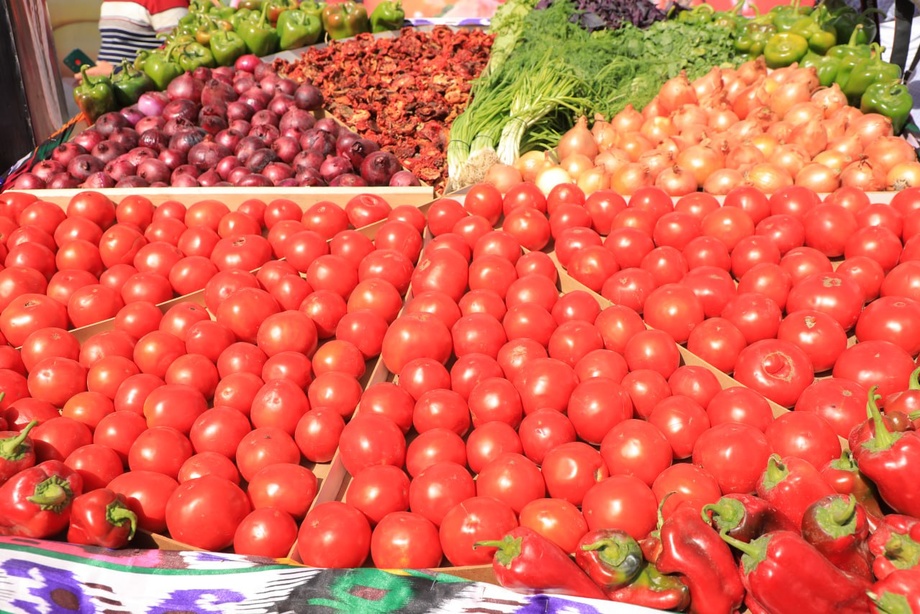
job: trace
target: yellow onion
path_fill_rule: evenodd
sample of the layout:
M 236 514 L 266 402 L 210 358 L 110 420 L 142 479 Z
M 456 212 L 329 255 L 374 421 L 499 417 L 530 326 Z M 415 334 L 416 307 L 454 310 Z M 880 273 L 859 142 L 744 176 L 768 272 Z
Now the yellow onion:
M 575 125 L 562 136 L 556 149 L 560 160 L 564 159 L 575 153 L 584 155 L 593 160 L 598 153 L 598 147 L 593 135 L 587 127 L 587 118 L 584 116 L 580 116 Z
M 839 171 L 836 172 L 832 169 L 820 163 L 813 162 L 804 166 L 794 178 L 795 185 L 807 187 L 818 193 L 830 193 L 837 189 L 840 185 Z
M 614 116 L 610 122 L 616 132 L 622 134 L 639 130 L 644 120 L 642 114 L 637 111 L 631 104 L 627 104 L 623 109 Z
M 576 181 L 577 185 L 586 196 L 598 191 L 608 189 L 610 185 L 610 175 L 605 171 L 604 167 L 600 166 L 585 171 L 579 175 Z
M 726 195 L 733 189 L 742 184 L 744 178 L 741 172 L 736 169 L 722 168 L 724 169 L 718 169 L 711 174 L 703 185 L 703 190 L 708 193 L 716 195 Z
M 904 139 L 892 136 L 884 136 L 873 141 L 864 147 L 864 154 L 880 171 L 886 173 L 898 164 L 913 162 L 917 161 L 917 155 L 911 145 Z
M 816 119 L 812 119 L 805 123 L 794 127 L 788 135 L 786 139 L 786 143 L 792 145 L 798 145 L 807 153 L 810 158 L 825 150 L 827 143 L 827 134 L 822 122 Z
M 793 177 L 785 170 L 769 162 L 755 165 L 744 174 L 744 184 L 758 189 L 766 194 L 771 194 L 782 188 L 792 186 L 793 184 Z
M 901 190 L 920 185 L 920 162 L 916 161 L 900 163 L 891 168 L 886 175 L 886 186 L 888 190 Z
M 868 113 L 851 120 L 846 134 L 858 134 L 863 147 L 867 147 L 872 142 L 884 136 L 893 136 L 893 132 L 892 123 L 890 119 L 880 114 L 874 113 Z
M 826 118 L 830 117 L 843 106 L 847 105 L 847 101 L 846 97 L 841 90 L 839 85 L 835 83 L 831 86 L 818 89 L 811 95 L 811 100 L 820 106 L 823 110 Z

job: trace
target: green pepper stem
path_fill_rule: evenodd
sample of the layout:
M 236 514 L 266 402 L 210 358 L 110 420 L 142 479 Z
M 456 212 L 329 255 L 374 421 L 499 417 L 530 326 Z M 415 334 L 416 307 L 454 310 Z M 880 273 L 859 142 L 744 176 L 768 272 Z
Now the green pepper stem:
M 495 560 L 504 567 L 509 567 L 514 559 L 518 558 L 521 554 L 523 538 L 514 538 L 510 536 L 506 536 L 501 540 L 492 540 L 480 541 L 473 544 L 473 548 L 484 547 L 496 547 Z
M 130 523 L 130 529 L 128 537 L 129 542 L 134 537 L 137 526 L 137 517 L 135 513 L 119 501 L 114 501 L 107 506 L 106 519 L 112 526 L 122 526 L 126 520 Z
M 878 387 L 877 385 L 869 389 L 867 405 L 867 413 L 869 417 L 873 422 L 875 432 L 873 438 L 876 448 L 883 450 L 890 448 L 897 439 L 888 429 L 884 422 L 883 417 L 875 399 L 882 398 L 876 394 Z
M 851 47 L 855 47 L 859 46 L 857 42 L 857 38 L 864 28 L 863 24 L 860 23 L 855 26 L 853 31 L 847 44 L 847 46 Z
M 22 431 L 12 438 L 0 439 L 0 459 L 11 460 L 20 456 L 23 452 L 19 449 L 21 445 L 28 436 L 29 432 L 38 424 L 38 420 L 32 420 Z
M 51 476 L 36 485 L 31 496 L 27 498 L 28 501 L 38 506 L 45 511 L 50 510 L 56 512 L 60 512 L 72 497 L 72 492 L 69 484 L 66 480 L 59 476 Z
M 764 481 L 766 485 L 774 487 L 782 481 L 788 474 L 788 470 L 782 461 L 781 456 L 772 453 L 768 460 L 767 467 L 765 471 Z
M 745 513 L 743 504 L 739 501 L 730 498 L 722 497 L 716 503 L 704 505 L 701 512 L 703 520 L 709 524 L 713 524 L 721 531 L 729 531 L 736 528 L 740 525 Z M 713 512 L 710 518 L 708 512 Z
M 623 563 L 628 553 L 628 548 L 624 548 L 620 542 L 613 538 L 604 538 L 590 544 L 586 544 L 581 546 L 582 551 L 598 551 L 598 558 L 607 565 L 611 567 L 617 567 Z
M 847 524 L 853 517 L 856 511 L 857 502 L 855 497 L 851 494 L 846 497 L 846 504 L 842 507 L 838 504 L 833 504 L 841 501 L 838 497 L 831 505 L 831 517 L 836 524 L 841 525 Z
M 719 534 L 722 539 L 731 546 L 744 554 L 756 559 L 765 556 L 765 549 L 757 543 L 759 539 L 750 543 L 744 542 L 729 535 L 726 531 L 721 531 Z

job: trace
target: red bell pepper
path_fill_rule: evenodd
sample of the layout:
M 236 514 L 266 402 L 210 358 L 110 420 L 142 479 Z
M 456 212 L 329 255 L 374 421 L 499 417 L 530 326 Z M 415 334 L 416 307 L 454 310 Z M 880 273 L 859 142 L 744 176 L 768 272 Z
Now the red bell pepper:
M 912 517 L 896 514 L 890 514 L 885 517 L 880 525 L 871 535 L 868 541 L 869 552 L 873 556 L 872 565 L 874 576 L 880 580 L 900 569 L 920 569 L 920 520 Z
M 12 535 L 42 539 L 55 535 L 67 527 L 71 512 L 73 499 L 82 493 L 83 480 L 80 475 L 59 461 L 49 460 L 22 471 L 0 486 L 0 508 L 3 512 L 0 516 L 0 535 Z
M 631 583 L 607 593 L 607 598 L 613 601 L 665 611 L 676 612 L 685 610 L 690 604 L 690 592 L 687 586 L 676 576 L 662 574 L 652 563 L 646 563 L 638 575 Z
M 875 386 L 869 392 L 867 409 L 874 424 L 874 437 L 861 444 L 859 455 L 855 454 L 860 471 L 869 479 L 874 482 L 883 500 L 896 512 L 920 518 L 920 488 L 918 488 L 917 477 L 920 473 L 920 434 L 916 431 L 892 432 L 885 425 L 875 399 Z
M 821 474 L 825 481 L 839 494 L 855 496 L 858 503 L 865 509 L 869 520 L 870 530 L 874 529 L 882 519 L 884 515 L 880 507 L 878 494 L 875 486 L 862 475 L 849 450 L 844 450 L 840 458 L 828 462 L 821 470 Z
M 870 588 L 869 595 L 873 605 L 871 612 L 881 614 L 915 614 L 920 613 L 920 570 L 897 570 L 889 575 L 884 579 L 877 582 Z
M 700 513 L 691 506 L 684 505 L 677 508 L 662 525 L 660 533 L 662 551 L 657 564 L 658 570 L 666 574 L 677 574 L 690 590 L 692 612 L 719 613 L 730 613 L 738 609 L 744 601 L 744 590 L 732 552 L 716 531 L 702 519 Z
M 816 468 L 807 461 L 792 456 L 781 459 L 774 453 L 768 460 L 767 467 L 757 485 L 757 495 L 773 504 L 779 512 L 787 516 L 797 528 L 801 527 L 802 518 L 808 506 L 825 496 L 834 494 L 834 490 L 825 482 Z
M 702 509 L 702 518 L 720 532 L 745 542 L 749 542 L 766 533 L 778 530 L 798 530 L 792 521 L 769 502 L 753 495 L 740 493 L 731 493 L 720 498 L 716 503 L 705 505 Z
M 14 475 L 25 469 L 34 466 L 36 459 L 33 442 L 29 436 L 29 431 L 37 425 L 39 421 L 33 420 L 21 431 L 0 431 L 0 484 L 4 483 Z
M 575 560 L 579 567 L 600 587 L 606 592 L 622 587 L 632 582 L 641 571 L 645 563 L 639 544 L 625 531 L 614 529 L 598 529 L 585 534 L 575 548 Z
M 846 572 L 871 582 L 873 580 L 868 545 L 869 528 L 866 512 L 857 502 L 855 496 L 835 494 L 821 499 L 810 506 L 805 512 L 802 523 L 802 536 L 836 566 Z
M 606 595 L 559 546 L 528 527 L 517 527 L 505 535 L 503 539 L 477 542 L 474 547 L 497 547 L 493 560 L 493 570 L 500 585 L 510 589 L 524 589 L 597 599 L 606 599 Z
M 115 549 L 125 547 L 134 536 L 137 526 L 137 516 L 128 506 L 126 496 L 104 488 L 100 488 L 76 497 L 73 502 L 69 528 L 67 534 L 67 542 Z
M 722 534 L 722 538 L 742 553 L 741 562 L 742 581 L 748 592 L 748 604 L 753 612 L 768 612 L 772 614 L 799 614 L 804 611 L 814 614 L 865 614 L 869 607 L 867 592 L 869 582 L 850 575 L 836 567 L 800 535 L 790 531 L 778 531 L 762 536 L 749 544 Z

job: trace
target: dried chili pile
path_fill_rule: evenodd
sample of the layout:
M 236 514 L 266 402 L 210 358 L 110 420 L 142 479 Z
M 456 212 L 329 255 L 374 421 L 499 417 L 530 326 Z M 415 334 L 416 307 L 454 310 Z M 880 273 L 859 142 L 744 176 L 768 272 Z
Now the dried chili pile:
M 429 32 L 405 27 L 398 37 L 392 38 L 361 34 L 351 39 L 331 42 L 324 48 L 309 48 L 297 62 L 276 61 L 276 67 L 280 73 L 298 81 L 311 80 L 324 94 L 327 110 L 362 136 L 375 141 L 384 149 L 392 153 L 421 180 L 433 185 L 439 194 L 447 179 L 446 151 L 451 123 L 467 106 L 472 80 L 478 77 L 488 62 L 493 36 L 480 30 L 454 30 L 438 25 Z

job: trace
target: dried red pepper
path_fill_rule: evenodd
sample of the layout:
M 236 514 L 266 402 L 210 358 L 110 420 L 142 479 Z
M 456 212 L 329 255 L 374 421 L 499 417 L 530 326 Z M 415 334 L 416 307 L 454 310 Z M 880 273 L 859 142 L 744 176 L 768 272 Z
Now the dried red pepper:
M 868 545 L 870 553 L 873 557 L 872 567 L 875 577 L 880 580 L 900 569 L 920 569 L 920 520 L 912 517 L 898 514 L 891 514 L 884 517 L 882 522 L 869 538 Z
M 805 512 L 802 523 L 802 536 L 837 567 L 850 574 L 872 581 L 871 563 L 867 540 L 869 535 L 869 527 L 866 512 L 857 502 L 855 496 L 835 494 L 823 498 L 811 505 Z
M 60 461 L 49 460 L 19 472 L 0 487 L 0 508 L 3 512 L 0 516 L 0 535 L 13 535 L 40 539 L 52 536 L 66 528 L 70 517 L 73 499 L 82 493 L 83 481 L 80 475 Z
M 33 442 L 29 436 L 29 431 L 38 424 L 38 420 L 33 420 L 21 431 L 0 431 L 0 484 L 4 483 L 19 472 L 34 465 L 36 460 Z
M 535 531 L 526 527 L 517 527 L 505 535 L 503 539 L 478 542 L 473 547 L 493 547 L 498 549 L 493 558 L 493 570 L 499 583 L 504 587 L 512 589 L 527 589 L 597 599 L 606 599 L 605 594 L 560 547 Z
M 718 531 L 745 542 L 749 542 L 766 533 L 778 530 L 798 530 L 791 520 L 766 500 L 749 494 L 731 493 L 720 498 L 716 503 L 705 505 L 702 509 L 702 517 Z
M 137 516 L 129 507 L 125 495 L 104 488 L 100 488 L 74 498 L 67 536 L 68 542 L 115 549 L 125 547 L 134 536 L 137 526 Z
M 689 588 L 691 599 L 691 612 L 714 613 L 731 613 L 742 605 L 745 591 L 732 552 L 716 531 L 702 519 L 699 512 L 691 506 L 684 505 L 677 508 L 662 525 L 660 532 L 662 550 L 657 563 L 658 570 L 666 574 L 677 574 Z
M 870 583 L 846 573 L 836 567 L 800 535 L 790 531 L 777 531 L 763 536 L 750 543 L 741 542 L 723 534 L 722 538 L 742 553 L 741 562 L 742 581 L 748 592 L 746 603 L 753 613 L 800 614 L 804 608 L 811 614 L 865 614 L 869 607 L 867 592 Z
M 813 503 L 825 496 L 834 494 L 834 490 L 826 483 L 816 468 L 807 461 L 793 456 L 782 458 L 775 454 L 768 459 L 767 467 L 757 485 L 757 495 L 771 503 L 792 521 L 796 527 L 800 527 L 805 510 Z
M 876 402 L 875 394 L 877 386 L 869 390 L 867 409 L 874 426 L 874 436 L 860 445 L 858 454 L 854 452 L 860 471 L 875 484 L 883 500 L 896 512 L 920 518 L 920 490 L 917 483 L 917 477 L 920 473 L 920 433 L 912 430 L 901 432 L 892 432 L 885 424 Z

